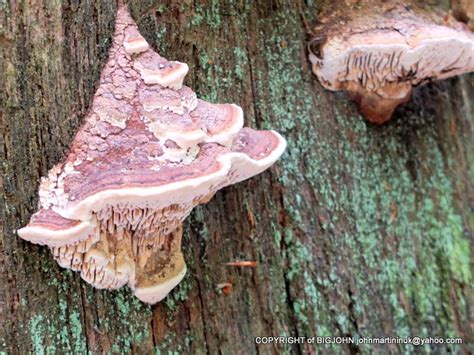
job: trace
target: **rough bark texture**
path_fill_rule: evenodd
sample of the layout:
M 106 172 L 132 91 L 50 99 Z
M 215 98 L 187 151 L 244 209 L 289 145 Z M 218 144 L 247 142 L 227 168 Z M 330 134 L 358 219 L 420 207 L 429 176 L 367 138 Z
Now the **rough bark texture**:
M 165 301 L 153 307 L 144 305 L 125 289 L 115 292 L 94 290 L 73 273 L 56 265 L 47 249 L 22 241 L 15 233 L 36 209 L 39 178 L 61 159 L 87 110 L 110 44 L 116 5 L 110 1 L 1 1 L 2 92 L 0 209 L 0 351 L 11 353 L 117 352 L 144 353 L 175 351 L 202 353 L 272 353 L 282 351 L 305 353 L 313 350 L 379 352 L 421 350 L 409 345 L 256 345 L 253 337 L 265 335 L 324 336 L 330 335 L 463 337 L 464 345 L 426 345 L 424 351 L 473 351 L 472 235 L 474 198 L 473 75 L 418 88 L 411 102 L 398 109 L 393 120 L 380 128 L 366 123 L 345 94 L 325 91 L 311 73 L 305 46 L 308 30 L 327 1 L 134 1 L 130 8 L 144 35 L 163 56 L 189 63 L 191 69 L 186 82 L 202 97 L 213 102 L 236 102 L 243 107 L 249 127 L 276 129 L 288 139 L 288 149 L 279 163 L 262 175 L 219 192 L 209 204 L 196 208 L 185 224 L 183 246 L 189 269 L 187 276 Z M 257 260 L 258 268 L 225 267 L 222 263 L 236 259 Z M 234 290 L 227 295 L 217 290 L 216 283 L 231 281 Z

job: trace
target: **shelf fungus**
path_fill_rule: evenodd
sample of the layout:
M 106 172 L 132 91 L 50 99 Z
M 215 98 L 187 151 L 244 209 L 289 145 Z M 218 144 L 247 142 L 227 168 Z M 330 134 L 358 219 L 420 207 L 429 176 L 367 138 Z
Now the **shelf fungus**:
M 369 121 L 380 124 L 390 119 L 396 107 L 410 99 L 414 87 L 421 85 L 433 80 L 439 80 L 469 72 L 474 71 L 474 36 L 463 24 L 456 22 L 448 24 L 441 19 L 430 17 L 409 6 L 388 5 L 384 8 L 375 8 L 359 10 L 352 13 L 349 18 L 342 16 L 343 20 L 330 19 L 315 30 L 315 36 L 309 44 L 310 58 L 312 69 L 324 87 L 333 91 L 346 90 L 358 105 L 360 111 Z
M 128 285 L 139 299 L 148 303 L 158 302 L 178 284 L 187 271 L 181 250 L 182 222 L 196 205 L 207 202 L 217 190 L 255 175 L 270 167 L 284 151 L 287 142 L 275 131 L 257 131 L 243 127 L 243 114 L 241 108 L 232 104 L 212 104 L 198 99 L 191 89 L 182 84 L 189 67 L 184 63 L 169 61 L 154 52 L 138 31 L 137 27 L 125 7 L 120 7 L 117 14 L 115 33 L 107 62 L 101 74 L 100 82 L 83 125 L 75 137 L 65 160 L 51 169 L 48 176 L 42 180 L 39 190 L 39 211 L 32 216 L 28 225 L 18 231 L 20 237 L 31 242 L 48 246 L 57 262 L 63 267 L 79 271 L 82 278 L 95 287 L 103 289 L 115 289 Z

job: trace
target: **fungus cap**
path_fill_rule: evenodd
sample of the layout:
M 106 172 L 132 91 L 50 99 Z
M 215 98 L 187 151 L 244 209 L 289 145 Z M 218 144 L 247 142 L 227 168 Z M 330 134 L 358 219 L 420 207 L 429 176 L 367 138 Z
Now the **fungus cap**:
M 312 43 L 320 46 L 316 49 L 310 47 L 310 57 L 313 71 L 322 85 L 329 90 L 347 90 L 358 104 L 361 111 L 369 121 L 381 124 L 390 118 L 396 106 L 409 100 L 414 87 L 432 80 L 439 80 L 469 72 L 474 71 L 474 35 L 462 25 L 458 23 L 450 27 L 439 24 L 416 13 L 410 8 L 403 6 L 393 6 L 379 14 L 364 12 L 355 15 L 345 24 L 331 27 L 322 38 L 314 39 Z
M 188 70 L 187 64 L 169 61 L 155 53 L 140 34 L 126 7 L 119 7 L 113 43 L 95 95 L 84 123 L 75 137 L 65 160 L 51 169 L 47 177 L 43 178 L 39 190 L 39 211 L 32 216 L 28 225 L 18 231 L 20 237 L 31 242 L 49 246 L 55 258 L 61 266 L 80 271 L 82 278 L 97 288 L 116 289 L 127 284 L 143 302 L 154 303 L 162 299 L 185 276 L 186 267 L 181 250 L 182 222 L 197 204 L 206 203 L 218 189 L 248 178 L 263 171 L 274 163 L 284 151 L 287 142 L 275 131 L 257 131 L 243 127 L 243 111 L 235 104 L 214 104 L 199 100 L 191 89 L 181 85 Z

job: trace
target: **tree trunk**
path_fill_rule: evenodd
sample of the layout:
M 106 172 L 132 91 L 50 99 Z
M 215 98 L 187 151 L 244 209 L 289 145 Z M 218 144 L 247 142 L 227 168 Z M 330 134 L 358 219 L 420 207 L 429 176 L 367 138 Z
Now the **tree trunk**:
M 371 125 L 362 118 L 346 94 L 325 91 L 312 74 L 306 52 L 307 33 L 327 1 L 279 0 L 243 1 L 132 1 L 131 11 L 146 39 L 165 57 L 190 64 L 186 82 L 200 97 L 213 102 L 234 102 L 244 107 L 246 126 L 278 130 L 288 141 L 287 151 L 275 166 L 261 175 L 220 191 L 207 205 L 197 207 L 185 223 L 183 247 L 189 271 L 181 284 L 162 302 L 152 307 L 139 302 L 126 287 L 118 291 L 97 291 L 82 281 L 77 273 L 58 267 L 47 249 L 18 239 L 15 230 L 25 225 L 37 207 L 39 178 L 61 159 L 90 104 L 112 36 L 116 4 L 110 0 L 1 2 L 2 91 L 0 209 L 0 352 L 15 353 L 96 353 L 107 352 L 142 353 L 178 352 L 240 354 L 290 352 L 307 353 L 317 349 L 338 352 L 459 351 L 472 352 L 474 310 L 472 264 L 474 205 L 473 75 L 469 75 L 420 87 L 410 102 L 397 110 L 391 122 L 382 126 Z M 434 345 L 324 344 L 257 345 L 255 336 L 379 336 L 462 337 L 464 345 Z M 224 267 L 223 263 L 235 260 L 257 260 L 257 268 Z M 228 295 L 215 286 L 226 281 L 234 286 Z

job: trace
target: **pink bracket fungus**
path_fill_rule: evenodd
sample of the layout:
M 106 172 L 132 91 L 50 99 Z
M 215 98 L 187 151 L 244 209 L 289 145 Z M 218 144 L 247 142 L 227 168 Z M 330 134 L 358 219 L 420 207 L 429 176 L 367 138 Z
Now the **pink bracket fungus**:
M 350 19 L 341 24 L 333 19 L 320 27 L 316 32 L 320 33 L 309 43 L 310 59 L 313 71 L 325 88 L 333 91 L 346 90 L 357 103 L 360 111 L 370 121 L 380 124 L 388 120 L 397 106 L 409 100 L 414 87 L 424 84 L 432 80 L 439 80 L 469 72 L 474 71 L 474 36 L 462 23 L 453 23 L 450 27 L 418 12 L 407 6 L 387 5 L 378 12 L 376 7 L 353 12 Z
M 57 262 L 63 267 L 79 271 L 82 278 L 95 287 L 105 289 L 117 289 L 127 284 L 139 299 L 148 303 L 155 303 L 167 295 L 184 277 L 186 267 L 181 250 L 182 222 L 197 204 L 206 203 L 219 189 L 258 174 L 273 164 L 284 151 L 287 142 L 275 131 L 257 131 L 243 127 L 243 114 L 241 108 L 232 104 L 212 104 L 198 99 L 191 89 L 182 84 L 189 67 L 184 63 L 168 61 L 153 51 L 138 30 L 126 7 L 122 6 L 117 12 L 115 33 L 107 62 L 101 74 L 100 84 L 84 123 L 75 137 L 65 160 L 51 169 L 48 176 L 42 180 L 39 190 L 39 211 L 32 216 L 28 225 L 18 231 L 20 237 L 31 242 L 48 246 Z

